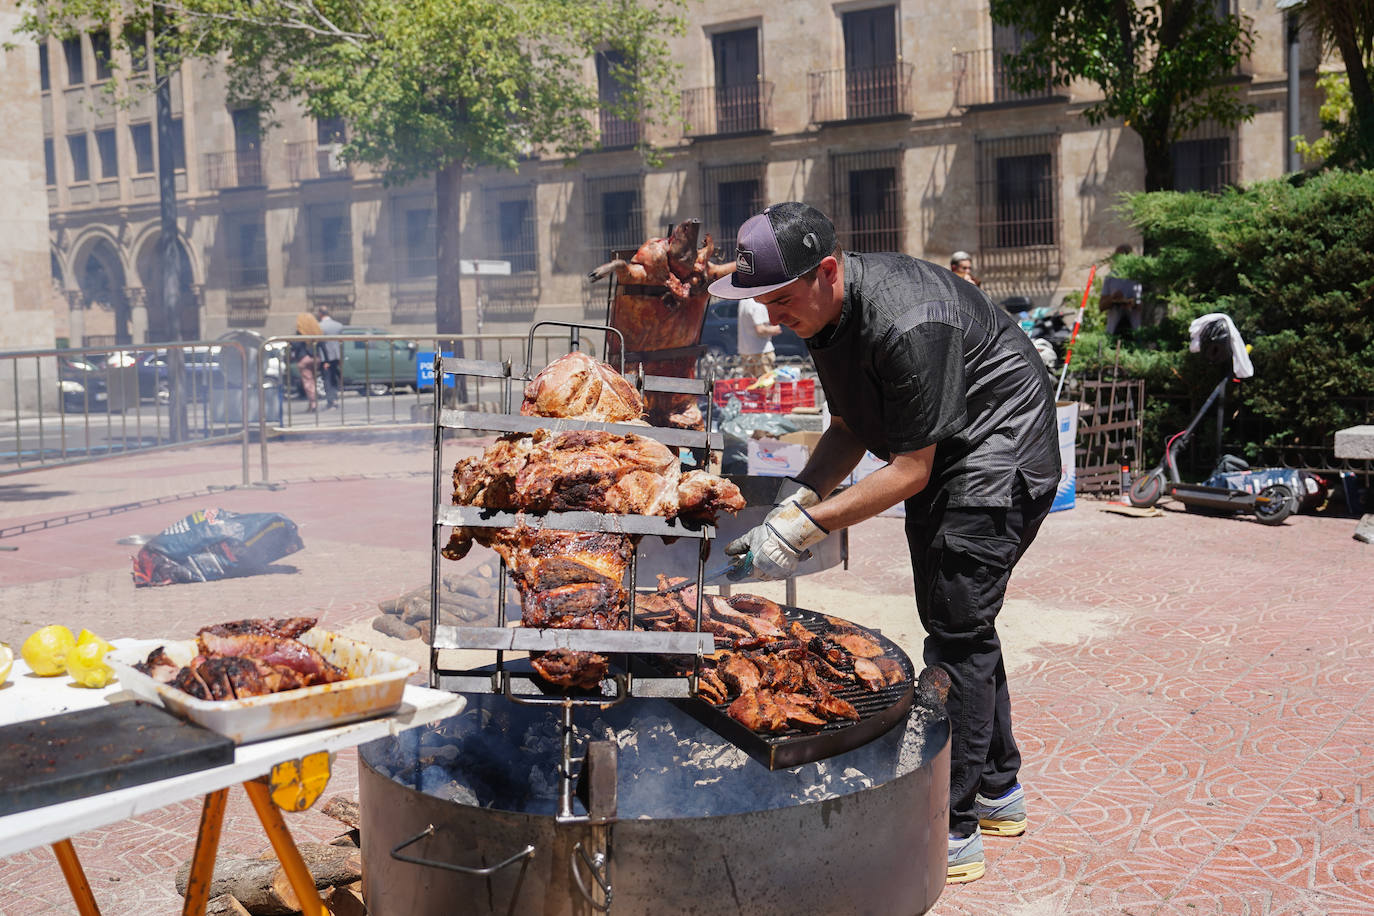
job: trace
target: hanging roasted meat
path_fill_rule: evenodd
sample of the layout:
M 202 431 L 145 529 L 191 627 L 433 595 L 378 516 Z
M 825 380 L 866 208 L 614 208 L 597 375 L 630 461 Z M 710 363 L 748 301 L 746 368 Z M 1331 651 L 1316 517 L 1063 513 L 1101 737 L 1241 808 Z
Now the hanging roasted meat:
M 712 263 L 716 247 L 709 232 L 698 247 L 700 220 L 694 218 L 681 221 L 668 238 L 651 238 L 627 261 L 616 259 L 599 266 L 587 274 L 590 281 L 595 282 L 614 273 L 621 284 L 665 286 L 673 297 L 679 300 L 687 300 L 712 281 L 735 271 L 735 263 Z
M 531 523 L 509 528 L 456 527 L 442 553 L 449 559 L 462 559 L 475 541 L 500 553 L 521 595 L 522 625 L 541 628 L 627 629 L 627 597 L 623 581 L 635 540 L 626 535 L 546 530 L 537 527 L 537 513 L 585 510 L 618 515 L 651 515 L 711 522 L 722 508 L 734 512 L 744 507 L 744 499 L 733 483 L 696 470 L 682 475 L 679 455 L 654 439 L 636 435 L 617 435 L 602 430 L 540 431 L 502 436 L 479 456 L 460 460 L 454 468 L 454 504 L 530 514 Z M 636 419 L 643 410 L 636 389 L 607 366 L 575 352 L 547 366 L 526 386 L 524 415 L 596 419 L 615 423 Z M 594 688 L 608 671 L 607 659 L 594 653 L 559 650 L 532 657 L 532 666 L 545 680 L 562 687 Z

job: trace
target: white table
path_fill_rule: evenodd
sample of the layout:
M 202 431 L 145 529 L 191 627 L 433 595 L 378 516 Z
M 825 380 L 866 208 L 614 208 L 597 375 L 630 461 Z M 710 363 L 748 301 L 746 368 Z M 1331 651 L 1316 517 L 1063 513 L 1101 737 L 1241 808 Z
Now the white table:
M 407 684 L 400 709 L 384 717 L 238 746 L 230 764 L 0 817 L 0 858 L 40 845 L 53 844 L 81 914 L 97 913 L 69 842 L 71 836 L 199 796 L 205 796 L 207 817 L 203 817 L 195 860 L 206 854 L 212 871 L 225 793 L 232 784 L 244 783 L 287 874 L 305 867 L 274 806 L 268 801 L 269 814 L 261 806 L 268 790 L 256 781 L 270 773 L 275 765 L 321 752 L 335 752 L 460 713 L 466 703 L 463 696 Z M 79 689 L 65 676 L 38 679 L 21 659 L 17 657 L 8 682 L 0 691 L 0 726 L 136 698 L 115 683 L 104 689 Z M 308 895 L 316 898 L 304 912 L 324 913 L 311 879 L 306 895 L 293 876 L 293 887 L 306 905 Z M 197 901 L 188 887 L 187 912 L 203 911 L 204 899 Z M 213 837 L 207 836 L 207 820 L 213 820 Z M 208 892 L 209 874 L 206 870 L 203 891 Z M 217 802 L 218 816 L 208 816 Z

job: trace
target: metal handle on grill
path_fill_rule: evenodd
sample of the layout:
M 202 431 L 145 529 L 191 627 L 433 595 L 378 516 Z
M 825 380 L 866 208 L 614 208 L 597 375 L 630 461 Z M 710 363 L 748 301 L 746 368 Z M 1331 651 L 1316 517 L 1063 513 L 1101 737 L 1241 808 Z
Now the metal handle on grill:
M 396 860 L 414 864 L 448 870 L 471 876 L 488 877 L 505 868 L 519 861 L 533 857 L 536 849 L 534 845 L 529 845 L 504 861 L 488 867 L 470 867 L 400 854 L 401 850 L 437 832 L 433 824 L 429 824 L 424 830 L 394 847 L 390 854 Z
M 592 908 L 600 912 L 609 912 L 613 895 L 611 883 L 603 878 L 602 872 L 608 865 L 608 857 L 600 852 L 594 857 L 590 856 L 579 841 L 574 846 L 569 858 L 572 877 L 583 897 Z M 604 903 L 598 904 L 591 895 L 578 867 L 578 855 L 584 862 L 604 897 Z

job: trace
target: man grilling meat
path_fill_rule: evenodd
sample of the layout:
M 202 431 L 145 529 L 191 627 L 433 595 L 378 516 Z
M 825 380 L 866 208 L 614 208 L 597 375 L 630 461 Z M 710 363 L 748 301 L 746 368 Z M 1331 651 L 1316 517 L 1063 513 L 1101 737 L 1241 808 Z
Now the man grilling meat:
M 1018 835 L 1026 828 L 1024 797 L 1017 780 L 1021 758 L 1012 732 L 1008 688 L 995 624 L 1012 570 L 1034 538 L 1052 502 L 1060 471 L 1053 398 L 1043 366 L 1025 334 L 981 290 L 936 265 L 895 253 L 841 252 L 831 220 L 805 203 L 789 202 L 769 207 L 740 227 L 736 272 L 711 283 L 710 293 L 726 299 L 754 298 L 767 307 L 770 322 L 788 327 L 806 340 L 834 419 L 797 479 L 786 481 L 766 521 L 725 547 L 739 559 L 734 578 L 786 579 L 807 550 L 830 532 L 860 522 L 904 500 L 918 614 L 927 633 L 923 659 L 950 674 L 951 768 L 948 881 L 973 881 L 985 872 L 981 834 Z M 867 449 L 889 463 L 832 497 Z

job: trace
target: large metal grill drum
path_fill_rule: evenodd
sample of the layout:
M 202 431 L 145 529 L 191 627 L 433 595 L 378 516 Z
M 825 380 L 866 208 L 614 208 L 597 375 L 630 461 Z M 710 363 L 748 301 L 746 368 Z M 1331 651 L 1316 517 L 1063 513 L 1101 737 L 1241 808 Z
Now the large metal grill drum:
M 614 817 L 603 824 L 560 822 L 555 812 L 557 710 L 521 706 L 494 695 L 470 695 L 468 711 L 435 729 L 419 730 L 366 745 L 360 751 L 360 791 L 365 891 L 371 916 L 437 916 L 458 913 L 579 914 L 597 912 L 605 903 L 587 866 L 605 856 L 604 875 L 613 892 L 608 912 L 619 914 L 882 914 L 921 914 L 933 904 L 945 883 L 948 811 L 949 719 L 920 696 L 899 725 L 861 746 L 824 760 L 772 771 L 667 700 L 636 698 L 579 722 L 578 734 L 611 738 L 618 746 Z M 490 868 L 504 862 L 511 864 L 483 876 L 455 873 L 448 866 Z M 391 853 L 431 825 L 434 832 L 406 847 L 400 862 Z

